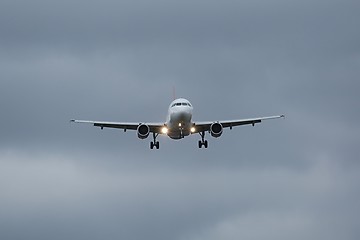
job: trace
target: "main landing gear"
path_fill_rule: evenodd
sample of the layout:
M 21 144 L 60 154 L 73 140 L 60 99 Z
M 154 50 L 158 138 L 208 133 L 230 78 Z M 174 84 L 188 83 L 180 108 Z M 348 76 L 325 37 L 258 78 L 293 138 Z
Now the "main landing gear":
M 156 141 L 156 139 L 159 134 L 157 133 L 153 133 L 153 140 L 154 141 L 150 142 L 150 149 L 154 149 L 152 148 L 156 147 L 156 149 L 159 149 L 159 141 Z
M 198 141 L 198 147 L 201 148 L 202 148 L 203 145 L 205 148 L 208 148 L 208 141 L 204 139 L 205 135 L 205 132 L 203 131 L 198 133 L 200 134 L 200 135 L 202 139 Z

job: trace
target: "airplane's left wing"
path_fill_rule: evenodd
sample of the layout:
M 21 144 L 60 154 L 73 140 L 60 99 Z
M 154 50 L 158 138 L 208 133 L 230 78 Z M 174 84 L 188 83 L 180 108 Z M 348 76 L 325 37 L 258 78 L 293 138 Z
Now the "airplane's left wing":
M 123 129 L 124 131 L 129 130 L 137 130 L 138 127 L 143 124 L 149 126 L 150 130 L 150 132 L 157 133 L 161 133 L 161 128 L 165 126 L 164 125 L 163 123 L 135 123 L 115 122 L 106 122 L 98 121 L 78 120 L 70 120 L 70 122 L 79 123 L 84 123 L 91 124 L 96 127 L 100 127 L 101 129 L 106 128 L 112 128 Z
M 250 124 L 254 126 L 255 124 L 260 123 L 264 120 L 268 120 L 273 119 L 282 118 L 286 117 L 284 115 L 280 115 L 278 116 L 274 116 L 257 118 L 241 119 L 237 120 L 217 121 L 209 122 L 211 121 L 205 122 L 195 122 L 194 125 L 196 130 L 193 132 L 196 133 L 205 131 L 209 131 L 211 127 L 211 125 L 215 123 L 220 123 L 224 129 L 229 127 L 230 129 L 233 127 L 243 125 L 250 125 Z

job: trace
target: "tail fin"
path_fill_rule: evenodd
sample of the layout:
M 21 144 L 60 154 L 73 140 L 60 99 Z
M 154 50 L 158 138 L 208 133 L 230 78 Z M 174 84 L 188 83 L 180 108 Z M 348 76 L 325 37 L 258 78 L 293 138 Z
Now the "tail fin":
M 173 87 L 173 100 L 177 99 L 176 98 L 176 90 L 174 86 Z

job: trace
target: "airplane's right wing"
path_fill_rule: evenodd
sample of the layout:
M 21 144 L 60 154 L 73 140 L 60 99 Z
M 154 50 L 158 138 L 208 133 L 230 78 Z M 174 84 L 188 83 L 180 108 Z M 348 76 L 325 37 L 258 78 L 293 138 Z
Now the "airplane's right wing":
M 114 128 L 126 130 L 137 130 L 140 125 L 145 124 L 150 127 L 150 132 L 159 133 L 160 135 L 161 131 L 161 128 L 164 127 L 164 123 L 135 123 L 115 122 L 107 122 L 97 121 L 79 120 L 70 120 L 70 122 L 79 123 L 84 123 L 91 124 L 96 127 L 100 127 L 101 129 L 106 128 Z

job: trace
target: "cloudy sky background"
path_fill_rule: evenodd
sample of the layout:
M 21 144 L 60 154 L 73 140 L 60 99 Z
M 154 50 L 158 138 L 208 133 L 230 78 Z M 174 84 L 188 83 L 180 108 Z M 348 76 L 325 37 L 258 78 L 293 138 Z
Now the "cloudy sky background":
M 360 63 L 359 0 L 286 1 L 282 0 L 168 1 L 117 1 L 113 0 L 97 1 L 1 0 L 0 5 L 0 239 L 169 239 L 183 240 L 226 239 L 359 239 L 360 189 L 360 137 L 359 117 Z M 206 150 L 197 148 L 197 134 L 177 142 L 160 136 L 161 150 L 149 151 L 149 140 L 138 140 L 135 133 L 68 124 L 71 118 L 116 121 L 164 121 L 168 105 L 172 99 L 173 85 L 179 96 L 189 99 L 195 107 L 194 120 L 221 120 L 285 114 L 287 119 L 268 121 L 253 127 L 247 126 L 226 130 L 220 139 L 208 138 L 210 147 Z

